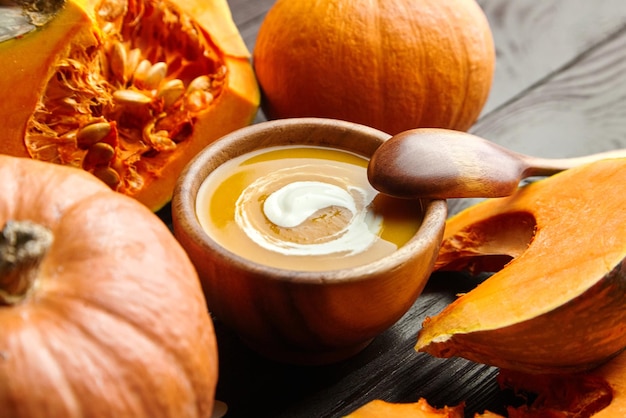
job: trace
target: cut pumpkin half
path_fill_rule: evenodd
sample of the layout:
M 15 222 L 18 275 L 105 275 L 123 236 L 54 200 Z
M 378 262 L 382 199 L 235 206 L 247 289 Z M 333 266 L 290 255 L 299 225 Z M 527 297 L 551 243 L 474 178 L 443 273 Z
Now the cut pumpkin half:
M 226 0 L 58 0 L 55 14 L 33 30 L 0 43 L 0 61 L 12 64 L 3 68 L 0 83 L 3 99 L 0 103 L 0 123 L 3 127 L 3 140 L 0 144 L 0 153 L 82 168 L 99 178 L 115 190 L 135 198 L 155 211 L 170 200 L 176 180 L 186 163 L 206 145 L 227 133 L 251 123 L 257 111 L 260 95 L 247 50 L 233 21 Z M 32 12 L 33 2 L 21 1 L 23 8 Z

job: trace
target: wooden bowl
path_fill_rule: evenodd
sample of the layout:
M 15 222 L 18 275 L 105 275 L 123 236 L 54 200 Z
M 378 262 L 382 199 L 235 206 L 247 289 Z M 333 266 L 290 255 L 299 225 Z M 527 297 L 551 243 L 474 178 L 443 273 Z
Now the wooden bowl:
M 358 353 L 377 335 L 391 326 L 408 310 L 422 291 L 431 272 L 441 241 L 447 215 L 446 201 L 441 200 L 423 201 L 423 220 L 416 234 L 403 246 L 390 255 L 362 266 L 326 271 L 296 271 L 262 265 L 226 250 L 212 239 L 200 225 L 195 211 L 196 197 L 201 184 L 212 170 L 234 157 L 263 148 L 282 145 L 313 145 L 339 148 L 369 157 L 390 135 L 371 128 L 343 121 L 314 118 L 299 118 L 278 120 L 252 125 L 229 134 L 207 147 L 188 164 L 177 183 L 172 202 L 173 227 L 175 235 L 187 252 L 199 273 L 209 309 L 217 318 L 235 331 L 251 348 L 268 357 L 283 362 L 306 364 L 321 364 L 339 361 Z

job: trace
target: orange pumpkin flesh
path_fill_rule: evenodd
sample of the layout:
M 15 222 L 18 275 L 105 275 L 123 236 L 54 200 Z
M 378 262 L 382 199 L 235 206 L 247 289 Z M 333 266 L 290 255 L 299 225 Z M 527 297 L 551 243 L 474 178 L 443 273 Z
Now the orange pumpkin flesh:
M 415 349 L 441 357 L 461 356 L 474 361 L 508 369 L 527 372 L 558 373 L 588 370 L 606 361 L 626 347 L 626 243 L 626 194 L 623 187 L 626 174 L 626 159 L 602 161 L 570 170 L 527 186 L 508 198 L 487 200 L 456 215 L 448 221 L 436 268 L 498 271 L 470 292 L 461 296 L 435 317 L 425 319 Z M 511 261 L 502 268 L 503 257 Z
M 157 216 L 135 200 L 114 192 L 94 177 L 80 170 L 21 158 L 0 156 L 0 225 L 6 225 L 0 235 L 0 325 L 0 416 L 16 418 L 53 417 L 77 418 L 96 417 L 174 418 L 211 416 L 218 367 L 215 336 L 196 273 L 186 254 Z M 26 221 L 39 225 L 34 229 L 15 228 Z M 41 240 L 48 233 L 52 241 Z M 33 248 L 44 249 L 48 251 L 32 252 Z
M 495 55 L 491 31 L 485 16 L 475 0 L 390 0 L 378 2 L 366 2 L 351 0 L 278 0 L 269 11 L 260 27 L 254 50 L 253 64 L 263 93 L 262 108 L 269 119 L 314 116 L 341 119 L 368 125 L 391 134 L 418 127 L 436 127 L 466 130 L 474 123 L 486 101 L 492 83 Z
M 392 403 L 381 400 L 373 400 L 346 416 L 346 418 L 391 418 L 395 417 L 410 418 L 463 418 L 463 405 L 452 407 L 444 407 L 440 409 L 430 406 L 426 400 L 422 398 L 414 403 Z
M 68 0 L 54 19 L 38 30 L 0 44 L 0 57 L 11 65 L 0 79 L 0 89 L 6 93 L 0 108 L 0 123 L 5 127 L 1 153 L 83 168 L 97 176 L 113 189 L 137 199 L 153 210 L 157 210 L 170 200 L 175 181 L 185 164 L 208 143 L 231 131 L 251 123 L 258 107 L 259 93 L 247 50 L 232 21 L 226 0 L 218 0 L 207 3 L 191 0 L 158 0 L 98 1 Z

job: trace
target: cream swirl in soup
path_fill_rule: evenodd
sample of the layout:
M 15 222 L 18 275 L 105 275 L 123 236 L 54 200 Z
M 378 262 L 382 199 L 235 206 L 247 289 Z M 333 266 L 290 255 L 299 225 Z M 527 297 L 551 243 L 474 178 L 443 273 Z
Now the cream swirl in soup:
M 296 146 L 270 148 L 243 155 L 220 166 L 208 176 L 199 190 L 196 210 L 201 224 L 208 234 L 226 249 L 260 263 L 276 267 L 300 270 L 327 270 L 367 264 L 391 253 L 410 239 L 420 225 L 423 213 L 419 201 L 393 199 L 379 194 L 368 184 L 366 172 L 367 160 L 357 155 L 335 149 Z

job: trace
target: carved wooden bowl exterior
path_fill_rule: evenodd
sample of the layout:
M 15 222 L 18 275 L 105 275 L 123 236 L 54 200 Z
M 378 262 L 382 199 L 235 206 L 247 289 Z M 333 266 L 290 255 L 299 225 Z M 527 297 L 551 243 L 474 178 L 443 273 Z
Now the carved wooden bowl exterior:
M 206 233 L 198 222 L 195 211 L 196 194 L 202 182 L 211 171 L 229 159 L 262 148 L 284 145 L 312 145 L 334 147 L 369 157 L 390 135 L 364 126 L 336 120 L 313 118 L 299 118 L 265 122 L 235 131 L 206 148 L 186 167 L 177 184 L 172 204 L 174 233 L 188 253 L 199 273 L 209 306 L 216 317 L 235 331 L 250 347 L 268 357 L 284 362 L 307 364 L 320 364 L 338 361 L 358 353 L 377 335 L 391 326 L 410 308 L 422 291 L 431 272 L 440 244 L 447 215 L 445 200 L 424 200 L 424 219 L 418 231 L 410 241 L 389 256 L 359 267 L 315 272 L 279 269 L 252 262 L 223 248 Z

